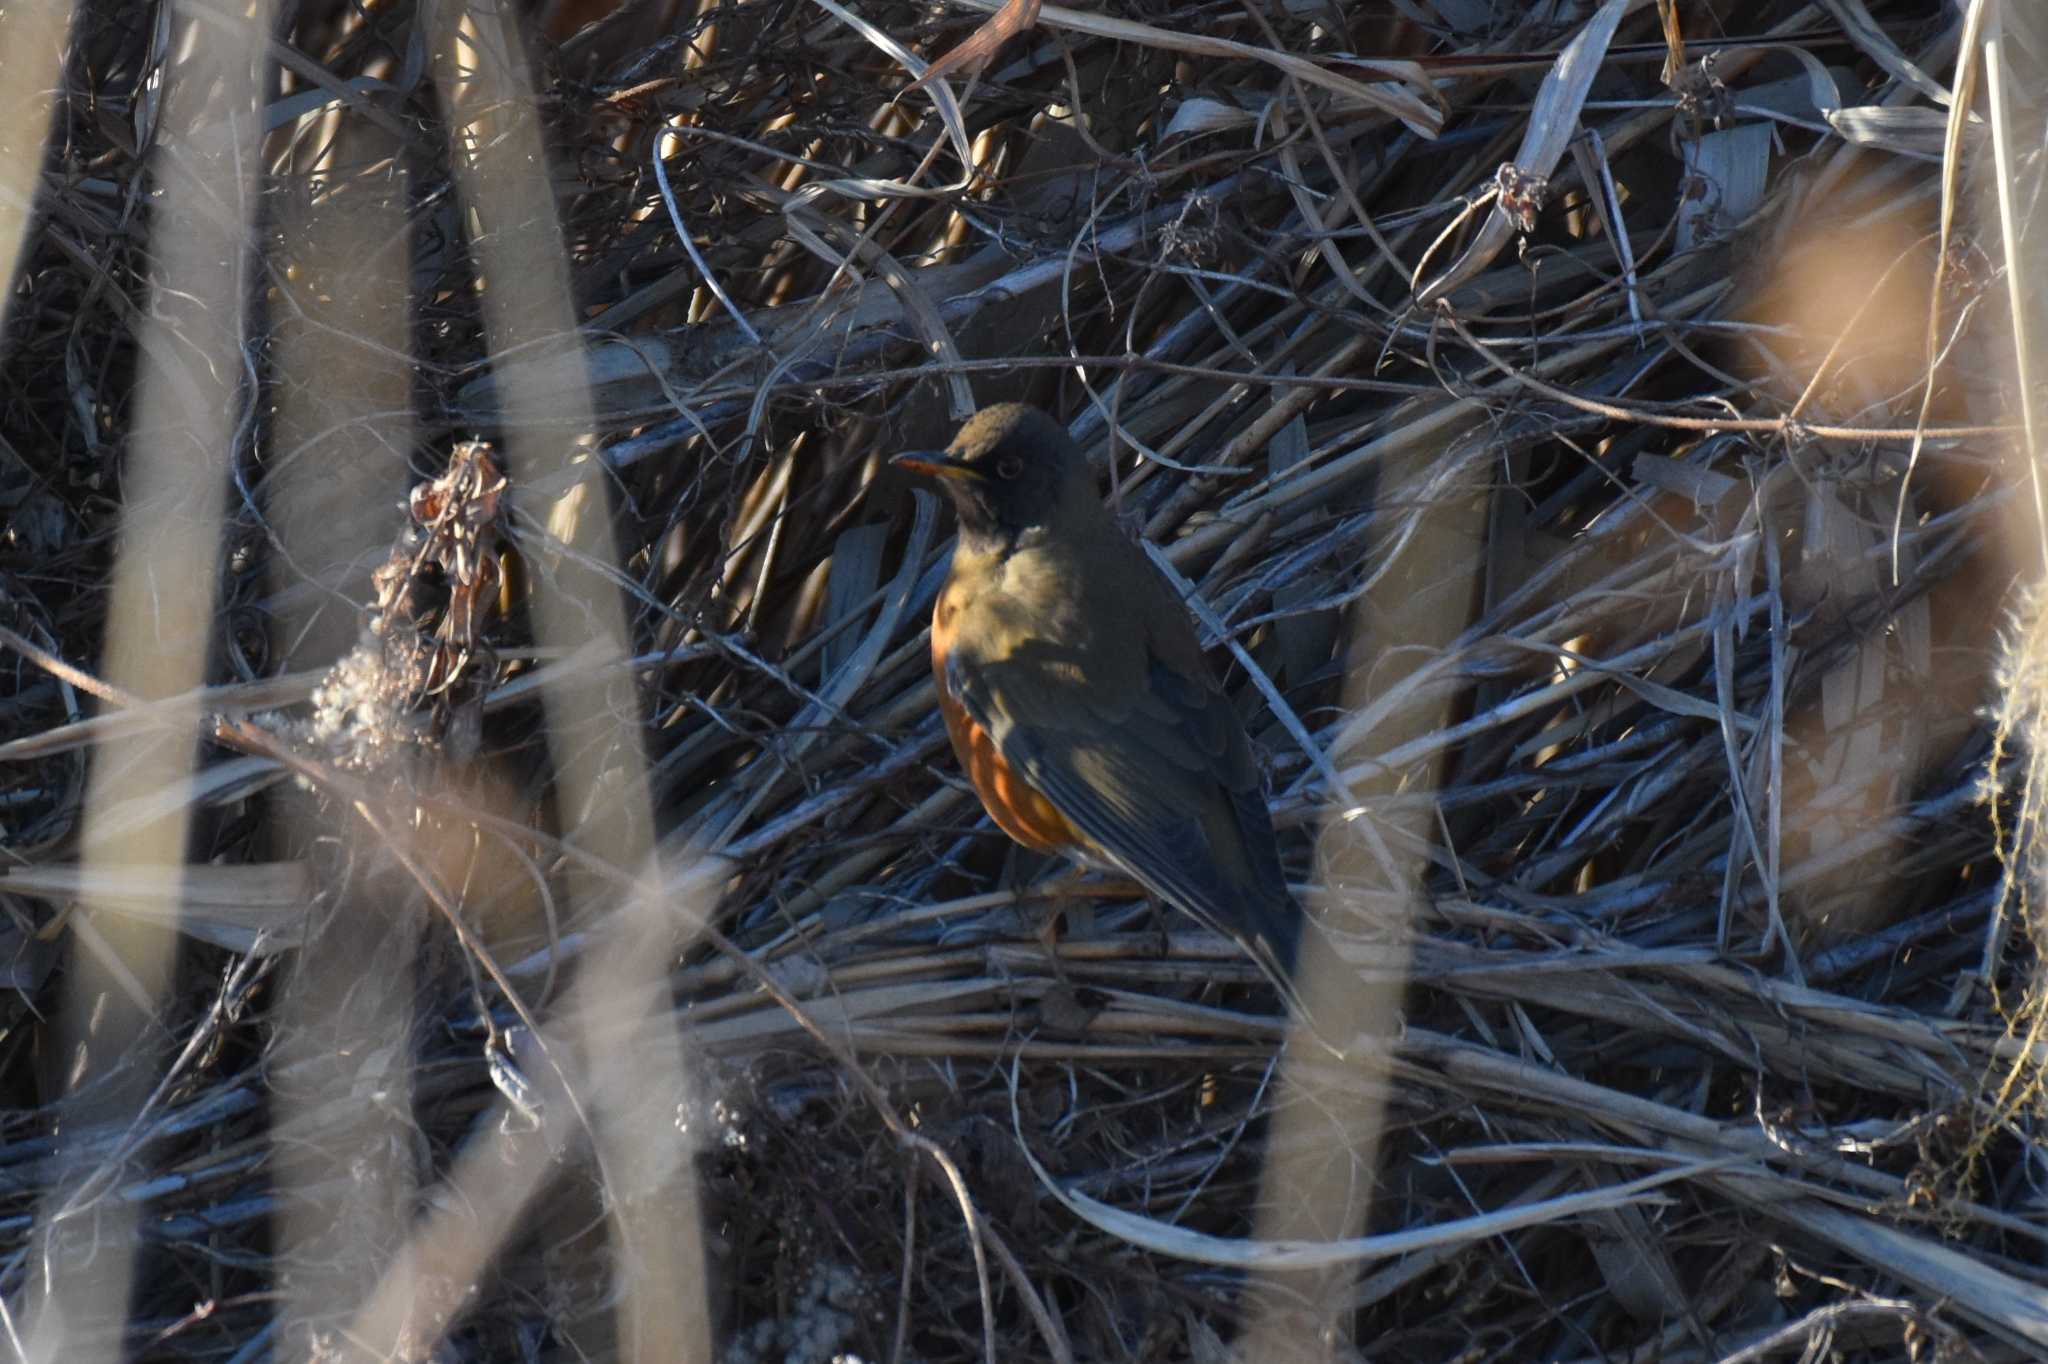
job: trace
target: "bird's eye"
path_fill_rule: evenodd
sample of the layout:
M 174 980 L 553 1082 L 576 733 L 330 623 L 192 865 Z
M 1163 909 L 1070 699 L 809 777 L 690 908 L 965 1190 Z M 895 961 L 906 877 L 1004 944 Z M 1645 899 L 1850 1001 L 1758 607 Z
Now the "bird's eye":
M 1005 480 L 1015 479 L 1022 471 L 1023 464 L 1020 458 L 1013 456 L 1008 456 L 999 460 L 996 465 L 996 472 L 998 477 Z

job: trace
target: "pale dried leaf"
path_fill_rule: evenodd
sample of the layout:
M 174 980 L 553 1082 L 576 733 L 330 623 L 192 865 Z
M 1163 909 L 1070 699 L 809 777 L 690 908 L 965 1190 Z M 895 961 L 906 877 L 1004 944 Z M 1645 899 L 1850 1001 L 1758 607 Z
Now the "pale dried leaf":
M 957 70 L 977 74 L 1008 40 L 1031 29 L 1037 21 L 1041 0 L 1005 0 L 1002 6 L 967 38 L 943 55 L 935 59 L 906 89 L 905 93 L 917 90 Z
M 1835 110 L 1826 116 L 1829 124 L 1852 145 L 1933 161 L 1940 160 L 1947 139 L 1950 116 L 1942 111 L 1915 105 L 1890 107 L 1858 106 Z
M 179 896 L 175 907 L 165 916 L 162 872 L 145 869 L 88 869 L 76 864 L 15 868 L 0 873 L 0 890 L 62 903 L 82 902 L 104 910 L 162 923 L 184 934 L 239 953 L 280 951 L 297 944 L 313 895 L 312 876 L 305 862 L 183 866 L 177 869 Z
M 1522 176 L 1545 179 L 1555 170 L 1578 127 L 1579 116 L 1622 17 L 1649 0 L 1607 0 L 1561 53 L 1539 88 L 1524 137 L 1512 165 Z M 1419 303 L 1430 304 L 1487 268 L 1512 237 L 1514 227 L 1502 211 L 1487 213 L 1478 233 L 1455 263 L 1416 292 Z
M 1235 105 L 1198 95 L 1183 101 L 1162 132 L 1162 140 L 1169 140 L 1180 135 L 1197 135 L 1234 128 L 1251 127 L 1259 121 L 1259 115 Z
M 1755 123 L 1700 136 L 1695 146 L 1693 168 L 1711 189 L 1703 196 L 1687 198 L 1681 205 L 1677 235 L 1680 250 L 1689 250 L 1745 221 L 1762 202 L 1767 181 L 1773 135 L 1768 124 Z

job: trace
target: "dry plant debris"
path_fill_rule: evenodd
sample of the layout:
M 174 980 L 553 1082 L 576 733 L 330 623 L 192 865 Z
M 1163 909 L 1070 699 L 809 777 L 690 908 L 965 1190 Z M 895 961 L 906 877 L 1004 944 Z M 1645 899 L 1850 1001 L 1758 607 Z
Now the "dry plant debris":
M 0 11 L 0 109 L 52 110 L 38 173 L 21 119 L 0 118 L 0 151 L 27 164 L 18 266 L 0 334 L 0 891 L 10 942 L 0 1081 L 0 1341 L 39 1339 L 39 1275 L 116 1213 L 135 1228 L 131 1309 L 71 1324 L 78 1347 L 155 1360 L 347 1359 L 381 1291 L 419 1290 L 387 1352 L 403 1359 L 628 1358 L 662 1295 L 725 1360 L 1175 1359 L 1572 1360 L 2025 1360 L 2047 1352 L 2039 900 L 2040 595 L 1998 643 L 2010 588 L 2041 572 L 2030 331 L 2038 332 L 2042 18 L 2024 5 L 1813 2 L 997 3 L 289 4 L 261 38 L 262 96 L 240 123 L 209 107 L 192 55 L 244 22 L 225 8 L 86 0 L 58 50 Z M 1326 979 L 1399 1008 L 1399 1032 L 1340 1061 L 1287 1048 L 1270 993 L 1228 946 L 1018 858 L 984 820 L 944 752 L 921 639 L 949 529 L 883 461 L 1011 397 L 1055 409 L 1101 462 L 1121 515 L 1184 579 L 1266 759 L 1289 868 L 1343 951 Z M 161 900 L 95 865 L 81 829 L 89 763 L 164 720 L 99 680 L 114 562 L 136 464 L 185 432 L 137 425 L 142 373 L 200 376 L 236 394 L 198 773 L 98 818 L 102 839 L 189 817 L 178 962 L 145 1048 L 108 1054 L 58 1004 L 80 961 L 119 965 L 118 924 Z M 578 990 L 636 897 L 665 915 L 654 1017 L 614 1028 Z M 337 690 L 369 664 L 388 750 L 440 734 L 436 760 L 393 768 L 291 729 L 364 718 Z M 182 300 L 152 291 L 183 230 L 241 253 L 242 298 Z M 576 324 L 534 338 L 507 328 L 509 242 L 561 282 Z M 252 191 L 192 223 L 152 211 L 184 157 L 214 157 Z M 627 638 L 603 663 L 547 637 L 543 606 L 620 599 Z M 469 1261 L 432 1238 L 462 1220 L 464 1177 L 528 1187 Z M 558 788 L 552 772 L 644 750 L 649 791 Z M 702 1243 L 685 1280 L 636 1282 L 649 1224 Z M 239 355 L 179 346 L 183 307 L 238 310 Z M 489 158 L 527 128 L 534 194 L 489 200 Z M 94 1118 L 91 1082 L 150 1066 L 140 1117 Z M 599 716 L 552 730 L 541 700 L 569 680 L 601 688 Z M 624 826 L 660 849 L 656 875 L 594 854 Z M 1067 918 L 1056 964 L 1035 936 L 1048 913 Z

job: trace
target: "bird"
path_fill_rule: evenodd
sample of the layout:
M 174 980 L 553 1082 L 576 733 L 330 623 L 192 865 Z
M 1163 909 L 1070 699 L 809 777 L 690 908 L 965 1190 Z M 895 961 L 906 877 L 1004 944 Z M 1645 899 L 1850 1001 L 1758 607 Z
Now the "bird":
M 959 530 L 951 568 L 934 604 L 930 637 L 939 708 L 961 766 L 992 820 L 1019 845 L 1132 878 L 1156 898 L 1237 942 L 1305 1020 L 1293 973 L 1305 915 L 1285 882 L 1258 765 L 1242 724 L 1208 663 L 1189 612 L 1171 583 L 1105 507 L 1086 457 L 1061 424 L 1037 406 L 1009 403 L 978 409 L 943 451 L 903 451 L 890 464 L 937 480 L 956 508 Z

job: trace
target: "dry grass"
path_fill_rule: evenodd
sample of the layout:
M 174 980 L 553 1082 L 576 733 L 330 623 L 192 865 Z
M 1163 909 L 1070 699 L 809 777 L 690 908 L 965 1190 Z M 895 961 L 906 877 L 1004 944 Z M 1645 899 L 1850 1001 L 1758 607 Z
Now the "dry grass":
M 295 4 L 265 40 L 228 8 L 84 4 L 65 48 L 10 6 L 0 29 L 0 256 L 21 261 L 0 341 L 1 894 L 12 940 L 0 1087 L 0 1341 L 35 1359 L 455 1358 L 1529 1360 L 2030 1359 L 2048 1350 L 2037 965 L 2041 599 L 2000 636 L 2009 592 L 2042 565 L 2032 434 L 2041 35 L 2024 7 L 1766 3 L 1642 6 L 1168 4 L 1118 8 L 631 2 L 611 13 Z M 1055 409 L 1102 461 L 1122 515 L 1182 577 L 1269 766 L 1284 855 L 1342 958 L 1309 967 L 1344 1054 L 1288 1039 L 1270 991 L 1228 945 L 1023 859 L 980 816 L 934 716 L 922 634 L 950 529 L 883 461 L 1008 397 Z M 510 477 L 500 514 L 408 530 L 403 499 L 470 437 L 492 441 Z

